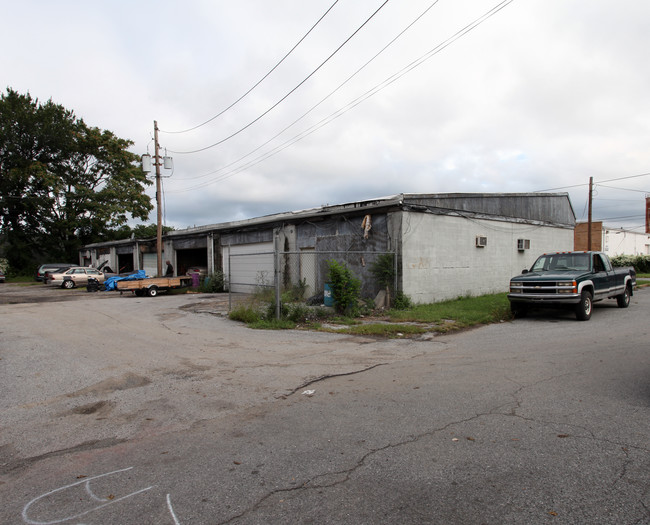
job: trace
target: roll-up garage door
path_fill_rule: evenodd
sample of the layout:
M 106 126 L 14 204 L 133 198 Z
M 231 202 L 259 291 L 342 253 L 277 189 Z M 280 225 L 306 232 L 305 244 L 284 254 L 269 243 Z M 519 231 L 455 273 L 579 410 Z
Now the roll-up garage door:
M 224 275 L 229 281 L 230 291 L 240 293 L 253 293 L 256 287 L 263 286 L 274 286 L 274 265 L 273 242 L 267 242 L 222 247 Z
M 157 274 L 157 253 L 144 253 L 143 256 L 143 268 L 147 276 L 151 277 L 155 277 Z

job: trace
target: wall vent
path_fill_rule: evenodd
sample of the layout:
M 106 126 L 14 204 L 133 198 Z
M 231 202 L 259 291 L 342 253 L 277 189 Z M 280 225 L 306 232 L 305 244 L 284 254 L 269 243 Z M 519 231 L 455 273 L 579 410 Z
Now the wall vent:
M 476 247 L 480 247 L 482 248 L 487 246 L 487 237 L 485 236 L 476 235 Z

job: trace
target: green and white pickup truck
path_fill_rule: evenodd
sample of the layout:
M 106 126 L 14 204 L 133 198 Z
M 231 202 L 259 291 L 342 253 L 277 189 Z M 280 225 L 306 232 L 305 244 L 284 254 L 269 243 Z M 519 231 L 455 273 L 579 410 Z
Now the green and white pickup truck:
M 633 267 L 614 268 L 606 254 L 599 252 L 563 252 L 545 254 L 539 257 L 529 270 L 524 270 L 522 274 L 511 279 L 508 297 L 514 317 L 522 317 L 526 315 L 529 308 L 536 306 L 548 306 L 555 307 L 568 305 L 574 309 L 578 320 L 589 320 L 592 314 L 593 302 L 615 297 L 620 308 L 628 307 L 636 282 L 636 273 Z

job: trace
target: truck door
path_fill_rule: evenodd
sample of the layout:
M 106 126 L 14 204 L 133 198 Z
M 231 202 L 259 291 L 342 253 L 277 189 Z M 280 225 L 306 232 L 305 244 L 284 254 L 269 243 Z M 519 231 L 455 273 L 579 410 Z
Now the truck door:
M 594 274 L 592 278 L 594 285 L 595 296 L 603 295 L 607 295 L 611 286 L 613 286 L 612 280 L 614 276 L 613 272 L 607 269 L 608 265 L 603 260 L 600 254 L 593 254 L 593 258 L 592 267 Z

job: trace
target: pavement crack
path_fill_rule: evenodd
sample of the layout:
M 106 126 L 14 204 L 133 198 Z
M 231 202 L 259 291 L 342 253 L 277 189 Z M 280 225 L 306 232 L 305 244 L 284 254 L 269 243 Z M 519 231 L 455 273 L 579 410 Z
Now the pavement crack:
M 487 414 L 476 414 L 474 415 L 457 421 L 451 422 L 441 427 L 419 434 L 409 436 L 401 441 L 394 443 L 390 443 L 383 446 L 368 451 L 362 456 L 357 461 L 354 465 L 347 469 L 320 474 L 312 478 L 306 480 L 300 484 L 292 487 L 286 487 L 273 490 L 262 496 L 254 503 L 236 515 L 232 516 L 226 520 L 219 523 L 218 525 L 224 525 L 240 519 L 262 507 L 267 500 L 279 494 L 288 494 L 300 491 L 309 490 L 319 490 L 334 487 L 345 483 L 349 481 L 352 474 L 357 470 L 365 466 L 369 458 L 380 453 L 393 448 L 397 448 L 417 442 L 419 439 L 444 431 L 453 426 L 463 424 L 484 416 Z M 350 375 L 356 372 L 338 375 Z M 325 483 L 319 483 L 319 480 L 325 480 Z M 373 368 L 380 365 L 374 365 Z
M 128 439 L 107 438 L 107 439 L 87 441 L 75 446 L 45 453 L 40 455 L 26 458 L 22 458 L 10 461 L 6 463 L 0 464 L 0 474 L 4 475 L 12 472 L 16 470 L 26 468 L 43 460 L 51 458 L 58 457 L 85 451 L 107 448 L 123 443 L 128 442 Z
M 388 363 L 379 363 L 362 369 L 349 372 L 334 374 L 327 374 L 313 378 L 309 380 L 285 394 L 277 397 L 283 399 L 292 395 L 298 392 L 298 391 L 318 382 L 328 379 L 338 377 L 342 377 L 360 374 L 381 366 L 384 366 Z

